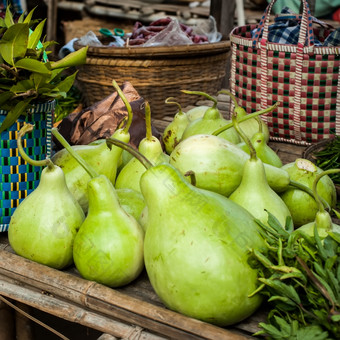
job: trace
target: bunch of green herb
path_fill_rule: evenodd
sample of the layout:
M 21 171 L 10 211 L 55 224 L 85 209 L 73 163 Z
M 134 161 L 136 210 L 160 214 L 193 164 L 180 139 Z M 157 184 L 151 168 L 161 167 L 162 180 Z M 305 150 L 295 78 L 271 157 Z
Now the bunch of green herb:
M 328 143 L 326 147 L 322 150 L 314 154 L 315 158 L 316 158 L 315 162 L 317 166 L 324 170 L 338 168 L 340 168 L 340 136 L 336 136 L 332 141 Z M 340 174 L 338 173 L 330 175 L 331 179 L 333 180 L 334 184 L 340 185 Z
M 298 230 L 294 231 L 292 222 L 289 218 L 284 229 L 275 217 L 269 213 L 268 226 L 257 220 L 267 245 L 267 252 L 252 251 L 251 265 L 258 268 L 260 285 L 254 294 L 262 294 L 267 297 L 268 304 L 270 308 L 268 315 L 267 323 L 259 323 L 261 330 L 254 335 L 266 335 L 271 339 L 306 339 L 311 340 L 340 339 L 340 234 L 331 231 L 325 239 L 321 240 L 315 228 L 313 237 L 309 236 Z
M 0 18 L 0 109 L 7 111 L 6 117 L 0 126 L 0 132 L 4 131 L 14 123 L 20 115 L 27 114 L 28 110 L 33 103 L 40 102 L 44 102 L 64 97 L 74 83 L 76 72 L 62 79 L 64 70 L 77 65 L 84 64 L 86 60 L 87 46 L 68 55 L 62 59 L 55 61 L 49 61 L 46 56 L 50 53 L 47 49 L 56 42 L 52 41 L 46 41 L 42 40 L 42 35 L 44 26 L 46 19 L 37 24 L 37 20 L 32 20 L 33 10 L 26 16 L 22 15 L 17 21 L 14 21 L 9 5 L 6 10 L 5 18 Z

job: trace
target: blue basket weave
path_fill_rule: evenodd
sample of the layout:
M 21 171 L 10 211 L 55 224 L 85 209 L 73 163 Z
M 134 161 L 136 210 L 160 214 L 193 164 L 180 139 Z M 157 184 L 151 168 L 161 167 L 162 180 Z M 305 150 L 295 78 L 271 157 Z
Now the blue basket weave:
M 49 102 L 35 105 L 34 108 L 30 109 L 28 114 L 19 118 L 15 124 L 5 131 L 1 133 L 0 150 L 0 232 L 4 232 L 8 230 L 11 216 L 20 202 L 38 186 L 42 169 L 41 167 L 35 167 L 28 164 L 21 158 L 17 148 L 17 134 L 24 123 L 29 123 L 34 125 L 34 130 L 22 138 L 24 148 L 27 154 L 32 158 L 36 160 L 44 159 L 51 156 L 51 131 L 55 105 L 55 100 Z M 0 122 L 2 123 L 6 117 L 7 111 L 0 110 Z

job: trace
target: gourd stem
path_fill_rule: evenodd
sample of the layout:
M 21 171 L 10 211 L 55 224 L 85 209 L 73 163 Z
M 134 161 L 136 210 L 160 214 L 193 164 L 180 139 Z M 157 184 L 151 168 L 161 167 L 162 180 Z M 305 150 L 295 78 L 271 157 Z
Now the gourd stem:
M 183 112 L 181 106 L 178 102 L 174 101 L 176 99 L 173 97 L 168 97 L 167 99 L 166 97 L 165 103 L 168 104 L 174 104 L 178 106 L 179 110 L 178 114 L 179 112 L 179 114 L 183 114 Z
M 111 137 L 106 139 L 106 143 L 110 149 L 112 145 L 113 145 L 117 146 L 128 152 L 141 162 L 143 166 L 147 169 L 151 168 L 153 165 L 148 159 L 137 150 L 135 149 L 130 145 L 117 139 Z
M 259 133 L 263 133 L 263 126 L 261 120 L 259 116 L 255 116 L 257 117 L 255 118 L 259 125 Z
M 239 125 L 239 121 L 238 123 L 236 114 L 233 114 L 232 118 L 232 122 L 236 131 L 244 141 L 248 147 L 250 152 L 250 159 L 252 160 L 256 160 L 257 158 L 256 151 L 252 143 L 248 137 L 242 130 Z
M 190 178 L 190 183 L 194 186 L 196 186 L 196 176 L 194 171 L 190 170 L 188 171 L 183 175 Z
M 340 169 L 328 169 L 317 175 L 313 183 L 313 192 L 314 198 L 318 205 L 319 211 L 322 212 L 325 210 L 324 205 L 321 200 L 322 199 L 320 195 L 318 194 L 317 190 L 317 186 L 318 182 L 323 176 L 340 172 Z
M 69 152 L 72 157 L 76 159 L 76 160 L 84 169 L 90 176 L 92 178 L 98 177 L 99 176 L 97 172 L 91 167 L 85 161 L 70 145 L 65 139 L 59 132 L 56 128 L 52 128 L 52 133 L 57 139 L 64 148 Z
M 290 180 L 290 181 L 289 185 L 305 192 L 314 198 L 314 193 L 312 189 L 311 189 L 307 186 L 303 184 L 293 180 Z M 329 212 L 331 209 L 327 201 L 321 197 L 320 198 L 322 203 L 325 208 L 326 208 Z
M 112 82 L 113 86 L 116 90 L 118 94 L 124 103 L 126 107 L 128 114 L 128 118 L 125 126 L 123 130 L 126 133 L 130 132 L 129 131 L 129 129 L 132 123 L 133 115 L 131 106 L 129 102 L 125 96 L 123 92 L 114 79 Z
M 149 142 L 150 141 L 152 140 L 152 136 L 151 119 L 151 111 L 149 103 L 146 100 L 145 105 L 145 115 L 146 133 L 146 138 Z
M 236 99 L 236 98 L 230 91 L 226 90 L 221 90 L 217 93 L 220 94 L 227 94 L 229 97 L 230 95 L 230 97 L 234 103 L 235 107 L 239 107 L 239 105 Z
M 27 133 L 32 131 L 34 127 L 32 124 L 26 124 L 19 130 L 17 138 L 17 142 L 18 150 L 22 158 L 28 163 L 33 166 L 42 166 L 40 167 L 48 166 L 49 169 L 52 169 L 54 166 L 53 162 L 48 158 L 39 161 L 35 160 L 34 160 L 27 155 L 23 148 L 22 143 L 22 136 Z
M 238 123 L 240 123 L 247 120 L 258 116 L 270 112 L 280 105 L 280 102 L 276 102 L 275 104 L 268 108 L 246 115 L 246 116 L 239 119 L 238 118 Z M 231 122 L 220 128 L 211 134 L 216 136 L 228 129 L 234 126 L 235 125 Z
M 203 96 L 212 101 L 213 101 L 214 104 L 213 104 L 212 108 L 216 108 L 217 106 L 217 99 L 204 92 L 198 91 L 181 90 L 181 92 L 188 94 L 192 94 L 199 95 Z

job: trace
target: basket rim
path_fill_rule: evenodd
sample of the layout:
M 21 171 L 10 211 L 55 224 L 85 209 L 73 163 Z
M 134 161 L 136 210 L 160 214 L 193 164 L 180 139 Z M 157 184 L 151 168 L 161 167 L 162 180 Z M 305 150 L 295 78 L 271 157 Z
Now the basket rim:
M 188 45 L 168 46 L 149 47 L 137 46 L 120 47 L 110 46 L 102 46 L 98 47 L 92 46 L 88 46 L 87 56 L 100 56 L 107 57 L 111 56 L 120 57 L 137 57 L 141 56 L 146 57 L 174 57 L 183 56 L 187 57 L 192 56 L 198 56 L 216 54 L 228 52 L 231 45 L 230 40 L 221 40 L 223 41 L 212 43 L 192 44 Z M 77 50 L 84 46 L 75 41 L 74 46 L 75 50 Z

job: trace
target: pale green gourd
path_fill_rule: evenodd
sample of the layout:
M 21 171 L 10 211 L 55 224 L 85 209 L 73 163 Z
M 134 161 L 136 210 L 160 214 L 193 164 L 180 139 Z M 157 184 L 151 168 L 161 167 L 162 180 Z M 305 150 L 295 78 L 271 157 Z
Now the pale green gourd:
M 132 189 L 124 188 L 120 188 L 122 189 L 116 189 L 116 194 L 117 192 L 119 202 L 122 207 L 128 214 L 132 216 L 138 221 L 139 221 L 142 212 L 145 206 L 144 198 L 143 197 L 141 193 L 136 191 Z
M 169 156 L 163 152 L 162 146 L 160 142 L 157 138 L 152 135 L 151 124 L 151 114 L 150 107 L 148 101 L 145 104 L 146 135 L 146 136 L 140 143 L 138 148 L 140 153 L 150 160 L 153 164 L 157 164 L 163 162 L 168 162 Z M 136 158 L 132 158 L 124 167 L 120 172 L 117 177 L 115 185 L 115 189 L 128 188 L 140 192 L 140 187 L 139 183 L 141 175 L 145 172 L 145 168 Z
M 189 123 L 189 119 L 184 111 L 183 113 L 181 106 L 177 102 L 171 101 L 174 98 L 170 97 L 164 101 L 168 104 L 175 104 L 179 107 L 179 111 L 175 115 L 173 119 L 166 127 L 163 132 L 162 136 L 162 140 L 164 144 L 165 149 L 168 154 L 170 154 L 175 146 L 178 144 L 182 137 L 184 131 Z
M 205 134 L 192 136 L 180 142 L 175 148 L 170 156 L 170 164 L 174 166 L 183 174 L 191 170 L 195 173 L 197 187 L 216 192 L 228 197 L 239 185 L 241 182 L 244 164 L 249 159 L 249 155 L 234 144 L 228 141 L 213 135 L 206 135 Z M 266 164 L 264 166 L 268 182 L 275 191 L 281 192 L 287 189 L 290 183 L 290 179 L 288 173 L 282 169 Z
M 210 134 L 229 123 L 229 121 L 225 119 L 217 108 L 217 100 L 211 96 L 203 92 L 182 90 L 182 92 L 189 94 L 202 95 L 204 96 L 213 102 L 213 106 L 207 109 L 202 117 L 197 119 L 190 122 L 184 131 L 182 136 L 182 140 L 184 140 L 191 136 L 199 134 Z M 235 144 L 239 143 L 240 139 L 234 128 L 230 128 L 219 135 L 219 137 L 227 140 Z
M 247 136 L 244 135 L 238 125 L 236 116 L 233 116 L 233 120 L 235 128 L 239 132 L 243 139 L 247 144 L 250 150 L 250 158 L 244 163 L 242 178 L 240 186 L 228 197 L 233 201 L 248 210 L 252 215 L 263 223 L 268 224 L 268 212 L 274 215 L 281 224 L 285 226 L 287 217 L 291 216 L 289 210 L 279 195 L 268 185 L 263 162 L 256 156 L 256 152 Z
M 121 159 L 122 151 L 120 148 L 114 147 L 112 150 L 108 149 L 105 143 L 101 143 L 94 145 L 77 145 L 72 147 L 81 157 L 85 159 L 88 164 L 99 173 L 105 175 L 114 184 L 116 178 L 117 168 Z M 61 167 L 65 175 L 67 184 L 71 192 L 77 200 L 86 214 L 88 206 L 87 188 L 87 184 L 90 179 L 89 175 L 65 149 L 63 149 L 53 155 L 52 159 L 53 163 Z M 130 105 L 117 83 L 113 80 L 113 85 L 126 106 L 128 113 L 128 120 L 124 128 L 120 128 L 114 132 L 112 137 L 116 138 L 128 143 L 130 139 L 129 129 L 132 121 L 132 110 Z
M 199 189 L 189 183 L 179 171 L 169 164 L 152 165 L 144 159 L 147 169 L 143 174 L 140 181 L 141 188 L 147 207 L 146 229 L 144 247 L 145 266 L 151 283 L 156 293 L 168 308 L 189 316 L 221 326 L 227 326 L 247 318 L 259 307 L 262 299 L 258 296 L 254 299 L 249 296 L 257 286 L 257 273 L 248 263 L 249 249 L 263 249 L 264 242 L 259 233 L 258 226 L 251 215 L 243 208 L 221 195 L 208 191 Z M 116 143 L 113 139 L 108 139 L 107 143 Z M 124 144 L 118 141 L 118 145 Z
M 262 129 L 263 125 L 257 116 L 259 131 L 253 134 L 250 140 L 256 152 L 258 158 L 263 162 L 274 166 L 279 168 L 283 166 L 281 159 L 273 149 L 267 144 L 266 137 Z M 244 142 L 237 144 L 241 149 L 250 154 L 249 146 Z
M 207 109 L 211 108 L 209 107 L 211 106 L 203 105 L 199 105 L 201 106 L 196 106 L 192 108 L 187 111 L 186 112 L 187 118 L 188 116 L 189 121 L 193 121 L 199 118 L 202 118 Z
M 315 217 L 315 220 L 301 226 L 297 228 L 295 232 L 303 232 L 310 236 L 314 236 L 315 230 L 316 227 L 319 237 L 322 239 L 326 238 L 330 232 L 335 232 L 340 234 L 340 226 L 333 222 L 330 215 L 326 210 L 317 191 L 317 185 L 320 179 L 325 176 L 336 173 L 340 172 L 340 169 L 329 169 L 318 174 L 315 178 L 313 183 L 313 187 L 314 199 L 318 206 L 318 210 Z
M 14 212 L 11 218 L 8 231 L 8 237 L 10 245 L 17 254 L 33 261 L 58 269 L 63 269 L 73 263 L 73 243 L 77 232 L 85 217 L 84 212 L 67 187 L 64 174 L 60 167 L 53 164 L 50 159 L 39 161 L 32 160 L 27 156 L 22 147 L 21 140 L 21 136 L 33 129 L 32 125 L 26 124 L 18 134 L 18 148 L 21 155 L 28 163 L 37 166 L 46 166 L 42 171 L 38 187 L 21 202 Z
M 61 143 L 88 173 L 91 178 L 88 184 L 89 207 L 87 215 L 81 226 L 79 231 L 74 240 L 73 251 L 73 256 L 75 265 L 81 276 L 87 280 L 94 281 L 112 287 L 118 287 L 126 285 L 138 277 L 144 267 L 143 247 L 144 233 L 138 222 L 121 207 L 116 191 L 111 181 L 104 175 L 99 175 L 72 149 L 57 131 L 56 136 Z
M 294 224 L 297 227 L 314 221 L 316 214 L 319 209 L 317 203 L 312 195 L 310 195 L 298 188 L 288 188 L 287 190 L 280 194 L 281 197 L 291 212 Z M 310 161 L 302 158 L 299 158 L 292 162 L 285 165 L 281 168 L 288 172 L 291 179 L 311 189 L 312 189 L 315 178 L 323 171 Z M 334 183 L 329 176 L 323 176 L 318 183 L 317 186 L 318 195 L 331 207 L 335 207 L 336 201 L 336 191 Z
M 258 117 L 247 120 L 239 123 L 240 126 L 242 130 L 247 137 L 251 139 L 253 135 L 259 132 L 259 122 L 260 124 L 260 130 L 264 134 L 265 140 L 267 143 L 269 140 L 269 136 L 270 136 L 268 127 L 266 123 L 260 118 Z M 218 92 L 221 93 L 229 95 L 233 102 L 235 107 L 234 109 L 234 113 L 236 116 L 238 121 L 242 118 L 247 116 L 247 112 L 239 105 L 236 98 L 230 91 L 226 90 L 222 90 Z

